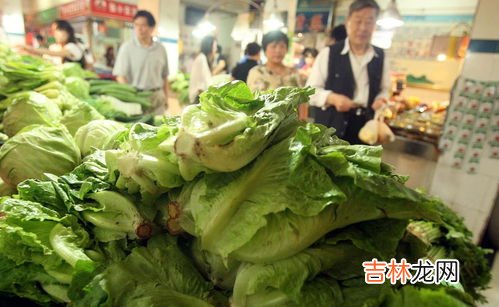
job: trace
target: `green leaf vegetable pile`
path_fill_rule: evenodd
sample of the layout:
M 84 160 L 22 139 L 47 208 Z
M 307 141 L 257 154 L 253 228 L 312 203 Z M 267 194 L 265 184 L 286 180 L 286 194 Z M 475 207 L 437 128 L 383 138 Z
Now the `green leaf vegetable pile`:
M 299 122 L 296 112 L 298 104 L 307 102 L 312 88 L 284 88 L 262 93 L 252 93 L 244 83 L 235 81 L 211 87 L 200 96 L 200 104 L 186 107 L 180 117 L 164 117 L 158 127 L 142 123 L 127 125 L 100 119 L 70 126 L 37 124 L 23 127 L 0 148 L 1 201 L 0 213 L 0 301 L 15 304 L 27 299 L 43 306 L 66 304 L 77 306 L 452 306 L 472 306 L 484 300 L 481 292 L 490 281 L 490 270 L 484 256 L 488 252 L 473 244 L 471 234 L 457 215 L 438 200 L 405 186 L 406 178 L 395 174 L 392 168 L 381 161 L 382 147 L 351 145 L 335 136 L 332 128 Z M 375 258 L 382 261 L 404 258 L 413 263 L 420 259 L 457 259 L 461 262 L 460 284 L 427 285 L 422 283 L 369 285 L 365 283 L 362 263 Z M 83 83 L 68 91 L 82 97 Z M 21 96 L 36 104 L 38 93 Z
M 110 119 L 125 122 L 147 121 L 153 123 L 153 116 L 146 114 L 150 106 L 150 98 L 151 92 L 139 92 L 130 85 L 122 84 L 109 80 L 99 80 L 96 74 L 82 69 L 78 63 L 65 63 L 62 67 L 58 67 L 40 58 L 29 56 L 21 56 L 17 54 L 7 46 L 0 44 L 0 119 L 2 123 L 0 130 L 10 137 L 17 133 L 23 127 L 32 124 L 51 125 L 61 123 L 66 126 L 73 136 L 79 127 L 93 120 Z

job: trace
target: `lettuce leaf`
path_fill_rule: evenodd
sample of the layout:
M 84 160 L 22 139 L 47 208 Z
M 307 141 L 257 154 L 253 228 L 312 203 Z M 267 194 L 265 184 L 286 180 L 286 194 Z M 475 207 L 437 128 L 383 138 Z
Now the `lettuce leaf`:
M 307 101 L 314 90 L 310 88 L 280 88 L 270 93 L 257 96 L 252 93 L 245 83 L 238 81 L 233 82 L 210 88 L 200 96 L 200 104 L 186 107 L 182 114 L 180 131 L 175 142 L 175 152 L 180 158 L 179 162 L 182 175 L 186 180 L 192 180 L 199 172 L 229 172 L 237 170 L 248 164 L 260 154 L 271 142 L 280 140 L 292 134 L 296 126 L 296 105 Z
M 379 148 L 366 146 L 345 147 L 344 142 L 333 136 L 331 130 L 312 125 L 298 128 L 296 136 L 274 145 L 261 154 L 253 163 L 238 171 L 230 173 L 206 174 L 193 182 L 186 184 L 180 194 L 172 196 L 182 209 L 180 224 L 187 231 L 200 239 L 201 247 L 226 259 L 231 256 L 238 260 L 256 263 L 267 263 L 289 257 L 305 249 L 330 231 L 365 221 L 388 218 L 404 220 L 411 219 L 424 219 L 439 222 L 439 213 L 424 196 L 404 186 L 399 179 L 388 174 L 382 163 Z M 378 185 L 380 190 L 387 190 L 386 193 L 372 192 Z
M 76 306 L 177 306 L 212 306 L 206 302 L 212 289 L 211 284 L 205 281 L 192 264 L 180 250 L 175 239 L 166 235 L 154 237 L 148 241 L 147 247 L 136 247 L 125 260 L 108 266 L 105 271 L 95 277 L 86 289 L 86 296 L 81 300 L 76 302 Z

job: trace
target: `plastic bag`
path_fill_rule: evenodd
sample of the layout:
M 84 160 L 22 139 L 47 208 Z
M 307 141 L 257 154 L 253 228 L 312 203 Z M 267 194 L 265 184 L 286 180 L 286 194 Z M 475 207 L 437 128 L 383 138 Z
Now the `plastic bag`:
M 374 119 L 370 120 L 363 126 L 359 132 L 359 139 L 365 143 L 370 145 L 379 144 L 383 144 L 395 141 L 395 135 L 389 127 L 384 121 L 385 116 L 387 107 L 385 106 L 376 111 Z
M 370 120 L 363 126 L 359 132 L 359 139 L 365 143 L 371 145 L 375 145 L 378 140 L 379 128 L 379 124 L 378 120 L 374 119 L 373 119 L 371 120 Z
M 395 136 L 391 129 L 389 127 L 384 121 L 380 121 L 378 124 L 378 143 L 382 144 L 389 143 L 395 141 Z

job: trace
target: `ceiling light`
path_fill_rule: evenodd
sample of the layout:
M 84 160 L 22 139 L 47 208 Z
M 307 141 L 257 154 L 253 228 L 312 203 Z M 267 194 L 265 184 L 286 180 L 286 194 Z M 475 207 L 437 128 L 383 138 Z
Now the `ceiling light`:
M 284 24 L 281 19 L 276 16 L 276 14 L 272 13 L 269 18 L 264 21 L 264 26 L 269 30 L 277 30 L 283 27 L 284 25 Z
M 377 21 L 377 25 L 384 29 L 393 29 L 401 26 L 405 23 L 404 22 L 400 13 L 398 10 L 395 0 L 391 0 L 386 9 L 381 14 L 378 20 Z
M 200 22 L 192 32 L 193 35 L 198 38 L 202 38 L 214 32 L 216 28 L 216 26 L 208 20 L 206 19 L 204 19 L 204 20 Z

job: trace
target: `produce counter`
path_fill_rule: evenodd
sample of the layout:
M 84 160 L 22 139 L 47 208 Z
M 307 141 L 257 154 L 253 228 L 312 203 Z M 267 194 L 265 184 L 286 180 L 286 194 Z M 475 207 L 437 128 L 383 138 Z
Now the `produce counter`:
M 429 191 L 439 154 L 437 148 L 434 144 L 405 137 L 397 134 L 394 142 L 383 145 L 383 161 L 392 165 L 395 167 L 397 172 L 404 175 L 408 175 L 409 179 L 407 185 L 413 188 L 422 188 Z

